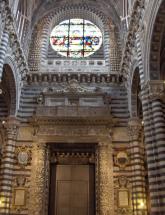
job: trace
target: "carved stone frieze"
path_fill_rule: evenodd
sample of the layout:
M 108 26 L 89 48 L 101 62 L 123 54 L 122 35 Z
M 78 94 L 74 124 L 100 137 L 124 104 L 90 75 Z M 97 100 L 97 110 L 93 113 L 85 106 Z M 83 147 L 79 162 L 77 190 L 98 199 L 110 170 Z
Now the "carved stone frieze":
M 38 130 L 37 135 L 41 136 L 46 135 L 50 135 L 61 136 L 59 135 L 66 136 L 104 136 L 102 137 L 107 136 L 109 137 L 110 133 L 110 130 L 103 126 L 104 127 L 100 126 L 70 126 L 68 130 L 68 126 L 50 126 L 46 127 L 44 126 L 40 126 Z

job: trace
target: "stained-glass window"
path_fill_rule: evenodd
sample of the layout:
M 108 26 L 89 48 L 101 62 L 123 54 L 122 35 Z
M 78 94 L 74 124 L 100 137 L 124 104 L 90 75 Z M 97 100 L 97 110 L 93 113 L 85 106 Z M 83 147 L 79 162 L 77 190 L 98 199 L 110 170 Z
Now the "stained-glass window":
M 50 36 L 50 42 L 53 49 L 63 56 L 76 58 L 87 57 L 91 55 L 101 47 L 102 43 L 102 34 L 100 30 L 96 25 L 89 21 L 82 19 L 70 19 L 62 22 L 53 29 Z

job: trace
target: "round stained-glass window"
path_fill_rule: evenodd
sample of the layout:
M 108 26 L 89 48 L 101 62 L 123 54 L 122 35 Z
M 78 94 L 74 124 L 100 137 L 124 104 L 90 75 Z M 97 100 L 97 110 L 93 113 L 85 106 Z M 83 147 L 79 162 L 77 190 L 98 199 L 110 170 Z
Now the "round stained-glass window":
M 50 36 L 50 42 L 53 49 L 61 55 L 67 57 L 77 58 L 86 57 L 90 56 L 100 48 L 102 44 L 102 34 L 100 30 L 96 25 L 89 21 L 82 19 L 70 19 L 62 22 L 53 29 Z

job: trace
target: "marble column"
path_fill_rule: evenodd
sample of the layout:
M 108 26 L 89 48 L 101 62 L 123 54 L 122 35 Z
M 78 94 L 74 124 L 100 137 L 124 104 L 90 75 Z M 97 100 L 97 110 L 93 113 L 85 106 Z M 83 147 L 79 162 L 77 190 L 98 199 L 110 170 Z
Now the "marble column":
M 0 174 L 0 198 L 1 202 L 0 207 L 0 214 L 6 215 L 4 214 L 10 214 L 10 210 L 12 205 L 12 190 L 13 176 L 15 161 L 15 149 L 17 133 L 19 122 L 14 118 L 9 118 L 4 125 L 6 140 L 3 146 L 3 154 L 1 163 Z
M 31 170 L 30 193 L 29 210 L 29 214 L 32 215 L 45 215 L 46 199 L 47 198 L 46 193 L 46 170 L 47 164 L 46 166 L 47 149 L 46 144 L 40 143 L 34 143 L 34 145 L 32 151 L 32 159 Z
M 100 211 L 99 215 L 114 215 L 114 191 L 113 172 L 113 168 L 112 149 L 112 145 L 110 142 L 100 141 L 98 145 L 98 172 L 99 178 L 98 182 L 99 188 L 98 186 L 99 192 L 99 211 Z
M 150 127 L 148 127 L 148 131 L 150 132 L 150 137 L 151 141 L 149 142 L 147 147 L 148 153 L 148 168 L 150 176 L 150 180 L 152 180 L 150 184 L 151 206 L 151 214 L 156 214 L 155 211 L 159 211 L 159 213 L 164 213 L 165 207 L 165 199 L 164 195 L 165 189 L 165 179 L 164 181 L 165 170 L 164 165 L 165 167 L 165 152 L 164 154 L 165 148 L 165 114 L 164 110 L 165 98 L 165 85 L 163 80 L 154 80 L 149 82 L 149 92 L 150 114 Z
M 136 215 L 145 215 L 147 214 L 146 197 L 145 178 L 144 158 L 144 147 L 140 137 L 141 135 L 142 126 L 141 122 L 142 121 L 137 118 L 131 118 L 128 123 L 129 134 L 130 140 L 131 153 L 131 157 L 132 179 L 132 196 L 133 210 L 133 214 Z

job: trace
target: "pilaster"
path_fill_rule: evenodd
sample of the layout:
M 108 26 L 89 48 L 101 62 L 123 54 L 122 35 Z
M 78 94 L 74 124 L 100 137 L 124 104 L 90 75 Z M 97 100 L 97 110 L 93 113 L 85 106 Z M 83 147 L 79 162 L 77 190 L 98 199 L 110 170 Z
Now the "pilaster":
M 100 211 L 99 215 L 107 215 L 109 214 L 114 215 L 114 192 L 113 173 L 113 169 L 112 150 L 112 144 L 106 140 L 101 140 L 98 145 L 98 163 L 99 183 L 99 211 Z
M 29 214 L 32 215 L 44 215 L 46 208 L 45 210 L 46 205 L 45 202 L 48 197 L 47 195 L 46 197 L 46 192 L 47 192 L 45 188 L 46 188 L 46 166 L 47 168 L 46 162 L 47 152 L 45 143 L 34 143 L 33 149 L 32 152 L 32 159 L 31 174 L 31 178 L 30 195 L 31 193 L 29 208 Z
M 1 169 L 0 174 L 1 172 L 0 185 L 0 196 L 2 204 L 0 206 L 0 214 L 6 215 L 4 214 L 10 214 L 10 209 L 12 204 L 11 199 L 12 201 L 12 190 L 13 176 L 15 160 L 14 155 L 15 157 L 15 147 L 17 135 L 18 127 L 19 127 L 19 123 L 16 118 L 12 118 L 11 116 L 5 123 L 4 126 L 6 138 L 6 142 L 4 143 L 3 150 L 3 154 L 1 164 Z
M 141 134 L 142 126 L 141 122 L 142 121 L 137 118 L 131 118 L 128 123 L 128 130 L 130 139 L 131 157 L 132 178 L 132 194 L 133 214 L 136 215 L 146 215 L 147 213 L 147 202 L 146 198 L 145 181 L 145 177 L 144 158 L 144 147 L 142 142 L 141 141 Z

